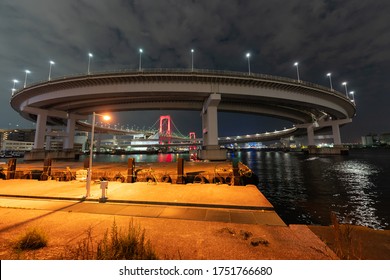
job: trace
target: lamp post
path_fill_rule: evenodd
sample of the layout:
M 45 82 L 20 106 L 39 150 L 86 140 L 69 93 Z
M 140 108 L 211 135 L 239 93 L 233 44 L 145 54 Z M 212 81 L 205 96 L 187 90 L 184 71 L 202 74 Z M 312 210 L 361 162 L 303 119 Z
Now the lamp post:
M 294 65 L 296 67 L 297 73 L 297 78 L 298 82 L 300 82 L 299 69 L 299 65 L 298 67 L 299 63 L 297 62 L 295 62 Z
M 19 82 L 19 81 L 15 79 L 13 79 L 13 83 L 12 94 L 13 95 L 16 90 L 15 86 L 17 82 L 18 84 Z
M 88 53 L 88 63 L 87 74 L 90 75 L 90 67 L 91 59 L 93 56 L 93 54 L 92 53 Z
M 329 78 L 331 91 L 333 91 L 332 79 L 331 78 L 331 73 L 327 73 L 327 75 Z
M 342 84 L 345 88 L 346 97 L 348 98 L 348 93 L 347 86 L 347 82 L 343 82 Z
M 355 91 L 354 93 L 354 91 L 350 91 L 350 94 L 352 97 L 351 101 L 354 103 L 355 103 L 354 96 Z
M 94 112 L 93 111 L 92 121 L 91 136 L 90 151 L 89 162 L 89 166 L 87 175 L 86 188 L 86 197 L 90 197 L 91 178 L 92 174 L 93 153 L 94 136 L 95 124 L 96 119 L 96 115 L 101 116 L 102 116 L 104 120 L 109 120 L 110 118 L 109 116 L 105 115 L 98 114 Z
M 56 63 L 54 61 L 50 60 L 49 62 L 50 66 L 49 67 L 49 71 L 48 80 L 50 81 L 51 80 L 51 76 L 52 66 Z
M 250 63 L 250 58 L 251 54 L 248 52 L 246 55 L 248 62 L 248 74 L 250 75 L 251 74 Z
M 27 75 L 31 73 L 31 71 L 27 70 L 25 70 L 25 75 L 24 88 L 26 87 L 27 83 Z
M 194 49 L 191 49 L 191 71 L 195 70 L 194 69 Z
M 141 47 L 139 50 L 139 71 L 143 70 L 142 69 L 142 56 L 143 50 Z

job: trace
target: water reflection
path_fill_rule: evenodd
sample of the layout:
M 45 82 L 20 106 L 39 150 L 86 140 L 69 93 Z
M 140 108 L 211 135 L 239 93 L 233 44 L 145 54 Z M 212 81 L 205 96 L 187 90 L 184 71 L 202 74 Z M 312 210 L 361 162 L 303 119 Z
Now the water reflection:
M 344 222 L 367 226 L 377 229 L 389 229 L 389 209 L 388 200 L 390 193 L 388 186 L 389 182 L 386 171 L 389 169 L 390 153 L 381 157 L 379 162 L 377 156 L 371 152 L 347 156 L 324 156 L 310 157 L 296 153 L 247 151 L 245 152 L 236 152 L 230 156 L 238 158 L 250 167 L 259 177 L 259 188 L 274 206 L 278 213 L 287 224 L 299 223 L 327 225 L 331 223 L 330 216 L 331 212 L 336 213 L 340 220 Z
M 142 154 L 120 155 L 100 154 L 98 155 L 94 154 L 93 159 L 94 162 L 123 162 L 123 163 L 127 162 L 130 157 L 135 159 L 136 162 L 177 162 L 178 158 L 183 158 L 187 160 L 189 159 L 189 155 L 187 154 L 173 153 L 161 154 L 163 153 L 160 153 L 156 154 Z M 80 159 L 81 161 L 86 159 L 85 158 L 89 156 L 81 156 Z
M 373 165 L 363 161 L 351 160 L 336 163 L 325 171 L 324 176 L 325 179 L 336 175 L 344 189 L 339 189 L 339 193 L 333 195 L 337 197 L 342 196 L 346 197 L 343 204 L 333 205 L 334 210 L 341 219 L 346 223 L 350 223 L 377 228 L 381 228 L 384 222 L 376 214 L 377 211 L 376 206 L 378 199 L 377 187 L 374 183 L 376 176 L 380 173 L 380 169 Z
M 370 151 L 353 152 L 348 156 L 323 156 L 309 157 L 299 153 L 270 152 L 260 151 L 242 151 L 229 154 L 230 159 L 237 158 L 254 171 L 259 177 L 259 188 L 275 208 L 278 213 L 287 224 L 319 224 L 326 225 L 330 224 L 330 213 L 335 212 L 341 221 L 367 226 L 378 229 L 389 229 L 390 213 L 389 205 L 390 195 L 390 151 Z M 144 155 L 99 155 L 94 157 L 95 162 L 126 162 L 129 157 L 134 157 L 136 162 L 176 162 L 179 157 L 189 160 L 189 154 L 162 154 Z

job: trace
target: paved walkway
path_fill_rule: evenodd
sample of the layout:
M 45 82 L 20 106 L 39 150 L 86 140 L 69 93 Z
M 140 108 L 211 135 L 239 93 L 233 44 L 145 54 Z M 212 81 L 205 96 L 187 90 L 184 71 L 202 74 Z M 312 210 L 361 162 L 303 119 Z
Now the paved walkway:
M 191 184 L 181 185 L 165 183 L 152 184 L 144 183 L 135 183 L 131 184 L 116 182 L 109 182 L 105 202 L 101 203 L 102 192 L 98 183 L 92 184 L 91 189 L 91 197 L 85 199 L 85 182 L 72 181 L 68 182 L 25 180 L 9 180 L 0 182 L 0 207 L 5 207 L 59 211 L 130 216 L 206 221 L 211 221 L 244 224 L 253 224 L 285 226 L 284 222 L 276 213 L 269 202 L 254 185 L 232 187 L 227 185 L 205 184 Z
M 47 229 L 52 239 L 51 247 L 37 255 L 30 257 L 34 259 L 58 258 L 57 248 L 63 248 L 64 244 L 72 244 L 84 236 L 87 228 L 93 228 L 95 236 L 103 235 L 112 224 L 113 216 L 119 227 L 128 226 L 128 217 L 141 224 L 159 255 L 169 259 L 329 259 L 337 259 L 336 255 L 305 225 L 286 225 L 273 209 L 274 208 L 255 186 L 235 186 L 208 184 L 190 184 L 182 185 L 163 183 L 154 184 L 140 183 L 131 184 L 115 182 L 109 182 L 107 192 L 108 199 L 103 203 L 98 201 L 101 195 L 100 184 L 93 184 L 91 188 L 92 196 L 86 199 L 85 182 L 72 181 L 68 182 L 25 180 L 0 180 L 0 210 L 2 218 L 0 222 L 0 259 L 14 258 L 7 248 L 14 238 L 29 226 L 36 226 Z M 252 245 L 254 243 L 266 240 L 266 245 Z M 245 234 L 252 237 L 244 238 Z M 36 211 L 25 211 L 29 209 Z

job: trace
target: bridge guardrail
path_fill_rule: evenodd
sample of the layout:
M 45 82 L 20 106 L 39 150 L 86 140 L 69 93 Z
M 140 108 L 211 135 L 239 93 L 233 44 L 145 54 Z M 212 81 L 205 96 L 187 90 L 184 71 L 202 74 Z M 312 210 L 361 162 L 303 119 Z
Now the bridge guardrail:
M 92 74 L 80 73 L 73 74 L 60 77 L 53 78 L 49 81 L 45 80 L 29 84 L 26 88 L 35 86 L 40 84 L 47 83 L 54 83 L 57 81 L 61 81 L 65 80 L 79 77 L 100 76 L 111 74 L 137 74 L 135 73 L 144 74 L 181 74 L 185 73 L 192 74 L 203 74 L 223 76 L 253 78 L 277 82 L 289 83 L 297 86 L 301 85 L 327 92 L 339 95 L 345 99 L 349 100 L 344 94 L 338 91 L 311 82 L 305 81 L 284 77 L 266 74 L 256 73 L 250 73 L 234 71 L 224 70 L 202 69 L 198 69 L 190 70 L 192 69 L 170 68 L 148 68 L 146 69 L 142 69 L 141 71 L 137 69 L 124 69 L 105 71 L 100 71 L 92 72 Z M 25 88 L 22 88 L 15 91 L 11 97 L 15 96 Z

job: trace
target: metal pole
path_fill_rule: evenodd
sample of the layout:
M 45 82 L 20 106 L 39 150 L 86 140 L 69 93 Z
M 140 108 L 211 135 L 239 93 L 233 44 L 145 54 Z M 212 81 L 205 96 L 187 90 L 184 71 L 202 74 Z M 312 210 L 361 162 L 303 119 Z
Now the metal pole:
M 297 77 L 299 83 L 300 80 L 299 71 L 299 67 L 297 62 L 296 66 L 297 72 Z
M 141 49 L 139 49 L 139 71 L 143 70 L 142 69 L 142 54 L 143 50 Z
M 90 72 L 90 68 L 91 58 L 93 57 L 92 53 L 88 53 L 88 58 L 89 56 L 88 62 L 88 66 L 87 73 L 89 76 Z
M 92 123 L 91 138 L 90 151 L 89 164 L 87 176 L 86 189 L 86 197 L 90 197 L 91 178 L 92 174 L 92 170 L 93 152 L 94 135 L 95 121 L 96 116 L 95 112 L 93 112 Z
M 29 70 L 25 70 L 25 75 L 24 88 L 26 87 L 27 83 L 27 76 L 29 72 L 30 74 L 30 71 Z
M 248 70 L 249 76 L 251 74 L 250 63 L 250 58 L 248 55 Z
M 349 98 L 348 93 L 347 86 L 347 82 L 343 82 L 343 84 L 345 87 L 345 89 L 346 97 Z
M 330 85 L 331 90 L 333 91 L 332 79 L 331 78 L 331 73 L 328 73 L 327 76 L 329 77 Z
M 16 83 L 18 83 L 18 80 L 14 79 L 13 82 L 12 95 L 13 95 L 16 90 L 15 85 L 16 87 Z
M 51 80 L 51 76 L 52 66 L 54 63 L 53 61 L 48 62 L 50 63 L 49 70 L 48 80 L 50 81 Z
M 249 51 L 246 55 L 248 62 L 248 75 L 252 74 L 251 73 L 250 66 L 250 55 Z
M 195 70 L 194 69 L 194 51 L 195 50 L 191 49 L 191 71 Z

